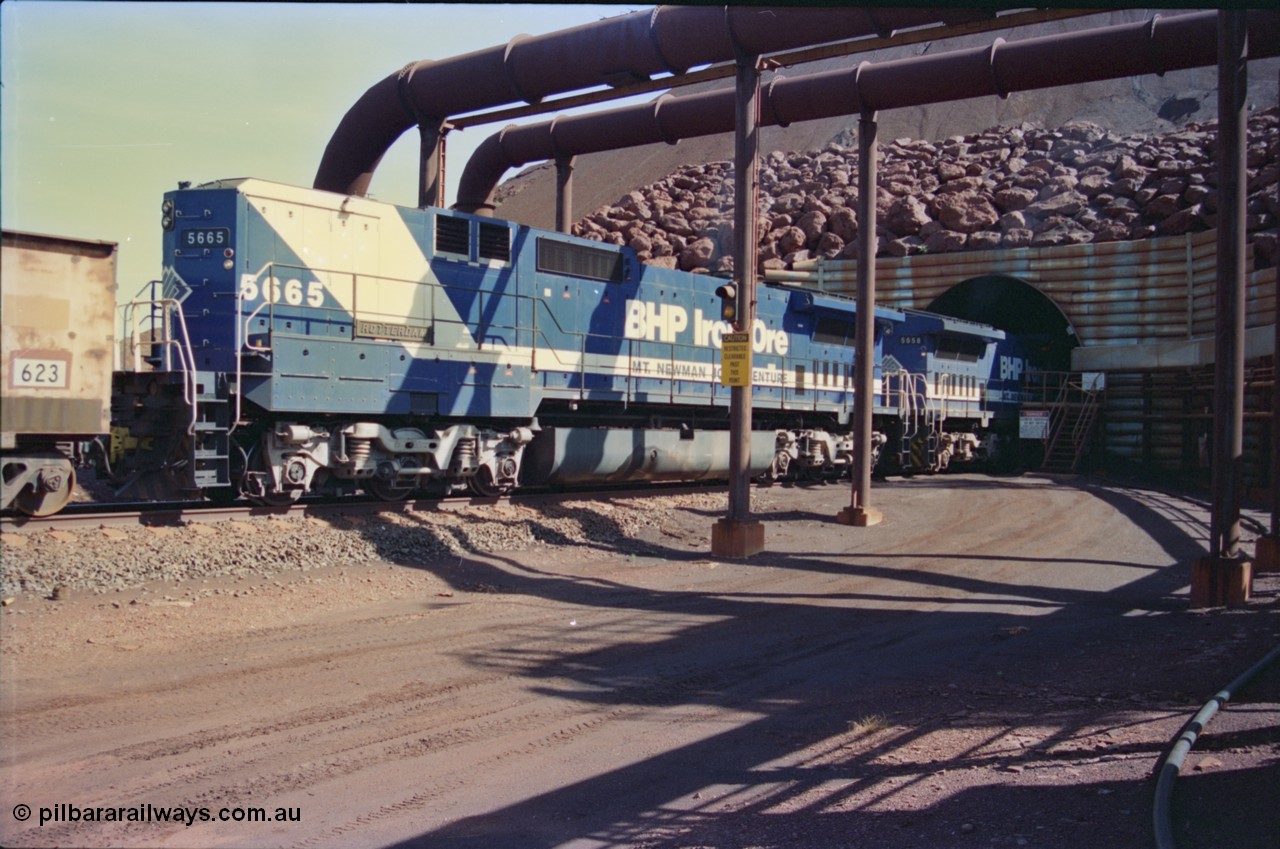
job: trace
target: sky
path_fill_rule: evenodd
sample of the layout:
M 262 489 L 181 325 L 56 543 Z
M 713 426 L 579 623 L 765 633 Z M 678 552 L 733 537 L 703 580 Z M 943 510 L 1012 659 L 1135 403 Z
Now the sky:
M 543 34 L 648 7 L 616 5 L 77 2 L 73 0 L 6 0 L 0 3 L 0 224 L 3 228 L 119 243 L 118 298 L 125 301 L 160 274 L 160 206 L 164 192 L 183 182 L 252 176 L 293 185 L 311 186 L 325 146 L 345 113 L 369 87 L 413 61 L 442 59 L 501 44 L 518 34 Z M 409 131 L 392 148 L 377 170 L 369 193 L 381 200 L 411 206 L 417 204 L 417 132 Z M 502 125 L 486 125 L 449 134 L 449 203 L 461 168 L 474 148 Z M 520 121 L 548 120 L 550 114 Z

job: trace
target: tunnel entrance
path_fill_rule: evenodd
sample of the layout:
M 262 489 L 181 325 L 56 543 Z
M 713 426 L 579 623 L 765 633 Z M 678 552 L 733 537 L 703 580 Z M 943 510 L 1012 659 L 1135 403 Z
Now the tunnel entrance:
M 1001 275 L 983 275 L 958 284 L 937 298 L 929 305 L 928 310 L 956 318 L 989 324 L 1024 339 L 1027 343 L 1041 349 L 1043 368 L 1058 371 L 1070 370 L 1070 351 L 1081 344 L 1069 319 L 1052 299 L 1031 285 L 1017 278 Z

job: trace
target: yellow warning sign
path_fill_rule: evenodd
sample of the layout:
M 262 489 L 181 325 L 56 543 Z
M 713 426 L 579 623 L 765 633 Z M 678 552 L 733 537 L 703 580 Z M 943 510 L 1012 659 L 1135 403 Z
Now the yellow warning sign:
M 722 334 L 721 358 L 722 362 L 721 375 L 721 385 L 729 387 L 750 387 L 752 366 L 751 334 L 747 332 Z

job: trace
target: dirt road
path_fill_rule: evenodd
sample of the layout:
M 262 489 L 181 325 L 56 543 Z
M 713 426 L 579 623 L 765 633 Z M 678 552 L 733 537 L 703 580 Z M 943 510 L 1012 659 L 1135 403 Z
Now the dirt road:
M 741 847 L 1144 846 L 1149 842 L 1150 771 L 1159 752 L 1200 702 L 1280 640 L 1280 610 L 1274 585 L 1263 582 L 1247 610 L 1196 614 L 1186 611 L 1189 562 L 1202 551 L 1204 510 L 1188 500 L 1097 483 L 967 475 L 891 482 L 873 491 L 885 524 L 856 530 L 832 522 L 849 495 L 846 487 L 776 488 L 757 495 L 754 508 L 767 525 L 767 552 L 737 563 L 708 556 L 709 527 L 723 511 L 723 496 L 685 497 L 637 541 L 618 528 L 586 542 L 422 563 L 401 559 L 277 575 L 266 581 L 209 580 L 204 586 L 238 590 L 186 600 L 165 588 L 49 601 L 24 598 L 3 613 L 0 845 L 330 847 Z M 1219 747 L 1204 770 L 1188 764 L 1189 781 L 1232 775 L 1273 781 L 1280 752 L 1280 683 L 1271 678 L 1232 746 Z M 1277 815 L 1263 794 L 1237 845 L 1273 846 Z M 156 822 L 156 809 L 177 807 L 194 823 Z M 260 807 L 273 822 L 221 821 Z M 1201 815 L 1190 813 L 1180 829 L 1190 835 Z M 603 511 L 657 510 L 629 502 Z

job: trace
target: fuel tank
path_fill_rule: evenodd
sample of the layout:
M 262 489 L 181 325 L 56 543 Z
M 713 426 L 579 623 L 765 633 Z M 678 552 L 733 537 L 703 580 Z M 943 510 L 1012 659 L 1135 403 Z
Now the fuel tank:
M 526 485 L 549 484 L 562 485 L 604 480 L 619 482 L 642 481 L 713 480 L 729 477 L 729 432 L 712 430 L 573 428 L 554 427 L 541 430 L 526 450 L 521 480 Z M 752 432 L 749 468 L 753 476 L 768 471 L 775 455 L 777 439 L 776 431 Z

